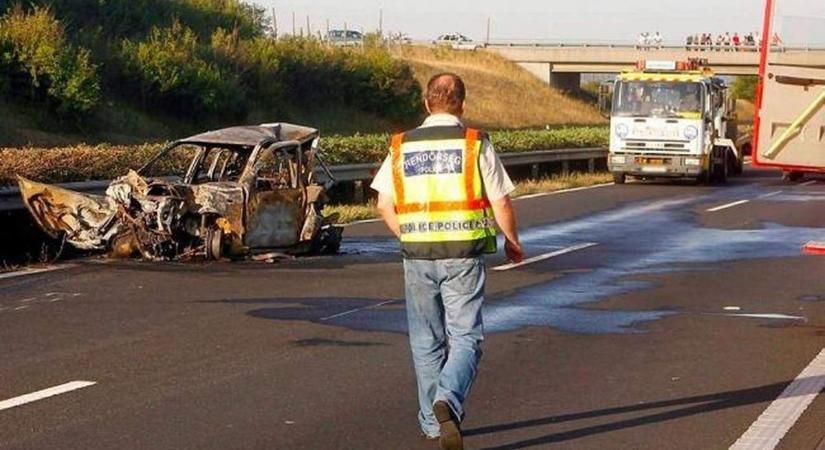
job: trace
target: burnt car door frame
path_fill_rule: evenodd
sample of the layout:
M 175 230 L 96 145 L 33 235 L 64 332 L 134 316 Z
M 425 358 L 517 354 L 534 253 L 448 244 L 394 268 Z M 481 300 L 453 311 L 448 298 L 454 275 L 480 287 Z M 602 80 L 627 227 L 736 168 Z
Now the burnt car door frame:
M 306 193 L 306 186 L 303 175 L 303 142 L 296 140 L 283 141 L 265 140 L 258 144 L 250 156 L 240 182 L 246 194 L 245 209 L 245 229 L 244 244 L 251 250 L 260 250 L 292 247 L 300 242 L 300 234 L 305 221 Z M 283 189 L 272 188 L 268 190 L 261 189 L 258 182 L 261 168 L 260 164 L 263 156 L 268 152 L 276 159 L 276 153 L 285 149 L 289 154 L 289 186 Z M 267 219 L 260 214 L 270 214 Z M 284 226 L 284 221 L 292 226 Z

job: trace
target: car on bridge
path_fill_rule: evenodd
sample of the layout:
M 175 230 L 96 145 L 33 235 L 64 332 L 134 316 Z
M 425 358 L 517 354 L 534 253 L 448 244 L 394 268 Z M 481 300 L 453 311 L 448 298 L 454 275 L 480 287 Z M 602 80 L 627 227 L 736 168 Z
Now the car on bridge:
M 351 30 L 345 30 L 335 29 L 328 32 L 326 36 L 326 41 L 329 43 L 337 46 L 346 47 L 360 46 L 364 44 L 364 36 L 362 32 Z
M 470 51 L 477 50 L 483 47 L 483 46 L 475 42 L 464 35 L 459 33 L 450 33 L 439 36 L 436 40 L 433 41 L 433 45 L 441 47 L 447 47 L 456 50 L 468 50 Z

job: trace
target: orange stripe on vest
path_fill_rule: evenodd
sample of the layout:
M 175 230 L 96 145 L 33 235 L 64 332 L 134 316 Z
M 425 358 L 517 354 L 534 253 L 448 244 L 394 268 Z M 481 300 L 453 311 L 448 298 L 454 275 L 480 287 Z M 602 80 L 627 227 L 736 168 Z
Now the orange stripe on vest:
M 487 199 L 475 199 L 475 200 L 448 202 L 413 203 L 395 206 L 397 214 L 406 214 L 424 212 L 428 211 L 435 212 L 471 211 L 476 210 L 485 209 L 491 206 Z
M 397 205 L 402 205 L 405 203 L 402 166 L 402 154 L 401 149 L 404 133 L 400 133 L 393 136 L 391 142 L 392 168 L 394 188 L 396 197 L 395 200 Z

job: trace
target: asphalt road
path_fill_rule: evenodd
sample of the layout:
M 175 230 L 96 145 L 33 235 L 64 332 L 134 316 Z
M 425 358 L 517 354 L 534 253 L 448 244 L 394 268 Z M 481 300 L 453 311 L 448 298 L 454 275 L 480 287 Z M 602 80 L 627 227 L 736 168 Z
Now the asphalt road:
M 466 443 L 470 449 L 725 449 L 737 441 L 825 347 L 825 256 L 802 255 L 801 244 L 825 237 L 825 183 L 786 184 L 775 173 L 751 170 L 724 187 L 638 182 L 516 201 L 524 242 L 531 257 L 582 245 L 591 246 L 508 271 L 490 271 L 485 319 L 487 335 L 480 375 L 467 406 Z M 344 255 L 273 263 L 155 264 L 127 261 L 82 260 L 56 271 L 0 279 L 0 449 L 437 449 L 417 429 L 414 381 L 404 327 L 402 272 L 396 246 L 378 223 L 348 227 Z M 825 396 L 819 394 L 778 445 L 783 449 L 825 449 Z M 96 384 L 21 405 L 2 407 L 3 401 L 74 381 L 90 381 Z M 499 255 L 487 259 L 489 268 L 505 263 Z M 815 393 L 795 390 L 791 401 Z M 819 387 L 820 375 L 802 381 Z M 744 199 L 749 202 L 710 211 Z

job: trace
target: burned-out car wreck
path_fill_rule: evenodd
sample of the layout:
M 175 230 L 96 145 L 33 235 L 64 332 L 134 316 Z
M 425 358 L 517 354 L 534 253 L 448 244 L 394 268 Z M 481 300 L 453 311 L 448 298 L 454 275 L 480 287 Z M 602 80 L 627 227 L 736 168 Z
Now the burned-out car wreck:
M 340 245 L 342 228 L 334 225 L 335 217 L 324 217 L 322 212 L 326 199 L 326 190 L 335 182 L 320 156 L 318 130 L 284 123 L 235 127 L 203 133 L 171 143 L 141 168 L 113 181 L 103 195 L 91 195 L 19 178 L 19 186 L 25 204 L 43 230 L 54 238 L 62 237 L 73 246 L 87 250 L 104 250 L 119 257 L 138 256 L 153 260 L 165 260 L 201 257 L 208 259 L 235 258 L 276 251 L 289 255 L 336 253 Z

